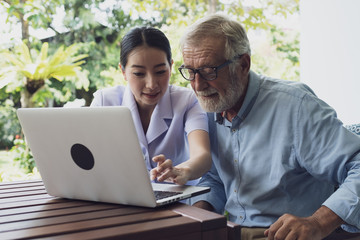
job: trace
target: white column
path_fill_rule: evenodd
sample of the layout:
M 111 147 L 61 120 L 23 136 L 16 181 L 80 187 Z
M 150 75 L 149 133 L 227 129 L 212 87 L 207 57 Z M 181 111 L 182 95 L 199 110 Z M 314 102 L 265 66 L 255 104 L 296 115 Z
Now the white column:
M 325 101 L 337 111 L 339 117 L 345 124 L 360 123 L 360 0 L 300 0 L 300 7 L 301 28 L 300 49 L 300 61 L 301 81 L 307 84 L 314 90 L 318 97 Z

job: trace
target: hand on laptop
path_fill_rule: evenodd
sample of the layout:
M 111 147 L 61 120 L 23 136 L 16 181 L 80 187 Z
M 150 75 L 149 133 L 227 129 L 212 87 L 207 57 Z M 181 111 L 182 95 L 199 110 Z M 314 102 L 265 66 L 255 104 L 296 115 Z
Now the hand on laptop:
M 177 166 L 174 167 L 171 159 L 166 159 L 165 155 L 160 154 L 162 155 L 155 156 L 152 160 L 157 163 L 157 167 L 152 169 L 150 173 L 151 180 L 155 180 L 155 179 L 160 182 L 166 181 L 175 183 L 179 185 L 184 185 L 190 178 L 191 172 L 189 167 L 185 166 L 180 166 L 181 164 Z

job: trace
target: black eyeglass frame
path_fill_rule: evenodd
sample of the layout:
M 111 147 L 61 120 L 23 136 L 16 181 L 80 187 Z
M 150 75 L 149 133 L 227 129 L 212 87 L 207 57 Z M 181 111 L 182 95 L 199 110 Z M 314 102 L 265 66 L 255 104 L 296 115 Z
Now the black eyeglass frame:
M 178 69 L 180 73 L 184 79 L 189 81 L 193 81 L 195 78 L 196 73 L 198 73 L 204 80 L 209 81 L 215 80 L 217 78 L 218 70 L 227 66 L 232 63 L 236 59 L 241 58 L 243 54 L 237 56 L 232 60 L 228 60 L 226 61 L 222 64 L 218 66 L 214 67 L 203 67 L 195 69 L 191 68 L 187 68 L 182 66 L 178 68 Z M 206 68 L 207 68 L 213 69 L 214 73 L 215 73 L 215 77 L 211 79 L 209 79 L 203 76 L 200 71 Z M 191 70 L 194 74 L 193 73 L 193 78 L 186 78 L 183 73 L 182 70 Z

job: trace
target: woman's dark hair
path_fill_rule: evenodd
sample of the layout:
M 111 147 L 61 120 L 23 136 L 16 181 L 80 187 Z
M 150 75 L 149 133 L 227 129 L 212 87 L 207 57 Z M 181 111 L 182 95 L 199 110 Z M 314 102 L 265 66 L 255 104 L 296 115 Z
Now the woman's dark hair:
M 126 65 L 128 60 L 128 56 L 131 51 L 137 47 L 142 46 L 146 46 L 156 48 L 165 52 L 169 63 L 171 65 L 172 58 L 171 49 L 169 41 L 163 32 L 155 28 L 151 27 L 137 27 L 130 30 L 123 38 L 121 42 L 120 60 L 123 70 Z

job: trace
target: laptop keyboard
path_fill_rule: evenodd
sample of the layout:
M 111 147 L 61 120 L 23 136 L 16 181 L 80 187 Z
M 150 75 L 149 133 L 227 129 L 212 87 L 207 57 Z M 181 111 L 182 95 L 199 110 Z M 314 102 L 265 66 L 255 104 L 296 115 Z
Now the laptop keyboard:
M 169 197 L 181 194 L 182 192 L 166 191 L 154 191 L 155 197 L 158 200 Z

